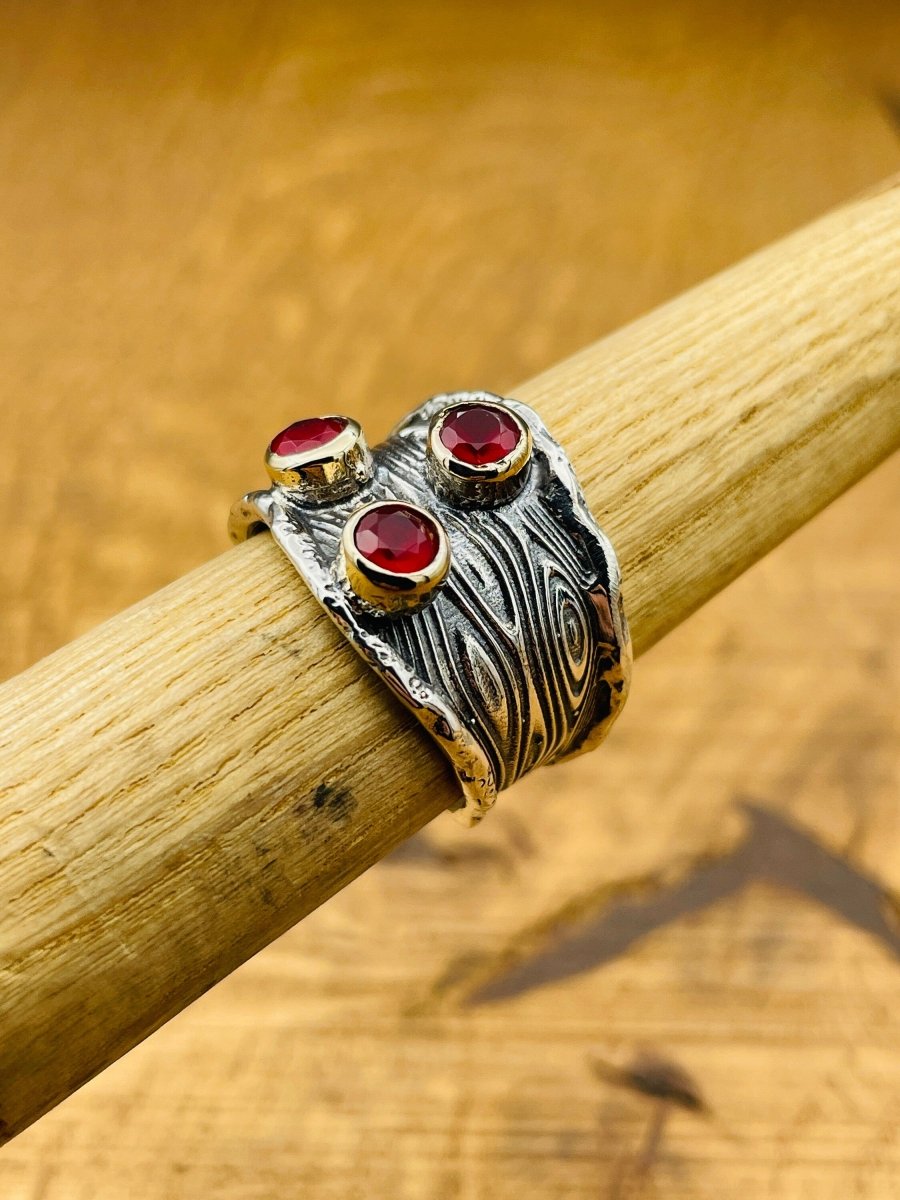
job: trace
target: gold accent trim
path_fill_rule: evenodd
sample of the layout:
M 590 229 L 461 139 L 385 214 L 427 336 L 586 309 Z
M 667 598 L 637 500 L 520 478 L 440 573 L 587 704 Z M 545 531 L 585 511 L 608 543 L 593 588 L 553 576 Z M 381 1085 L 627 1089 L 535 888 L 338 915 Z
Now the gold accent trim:
M 472 401 L 454 401 L 436 414 L 430 424 L 427 437 L 427 455 L 432 481 L 439 489 L 457 502 L 491 506 L 512 498 L 524 480 L 522 473 L 532 457 L 533 443 L 530 429 L 517 413 L 504 404 L 479 398 Z M 440 436 L 445 421 L 451 413 L 465 407 L 478 407 L 498 410 L 513 420 L 521 433 L 514 451 L 495 462 L 483 464 L 469 464 L 453 455 L 443 443 Z
M 365 505 L 351 515 L 343 529 L 340 547 L 340 568 L 351 589 L 362 601 L 380 613 L 396 615 L 420 609 L 432 599 L 436 591 L 447 577 L 451 563 L 451 553 L 449 541 L 442 523 L 427 509 L 406 501 L 378 500 Z M 381 570 L 359 552 L 355 542 L 355 531 L 362 518 L 375 509 L 399 505 L 424 517 L 436 530 L 438 538 L 438 551 L 434 560 L 424 571 L 412 573 L 398 573 Z
M 346 496 L 357 490 L 371 475 L 371 458 L 361 426 L 354 420 L 339 414 L 327 414 L 323 419 L 338 418 L 346 422 L 345 428 L 324 446 L 291 455 L 278 455 L 268 448 L 265 457 L 266 470 L 271 480 L 278 485 L 299 493 L 303 500 L 317 504 L 326 503 Z

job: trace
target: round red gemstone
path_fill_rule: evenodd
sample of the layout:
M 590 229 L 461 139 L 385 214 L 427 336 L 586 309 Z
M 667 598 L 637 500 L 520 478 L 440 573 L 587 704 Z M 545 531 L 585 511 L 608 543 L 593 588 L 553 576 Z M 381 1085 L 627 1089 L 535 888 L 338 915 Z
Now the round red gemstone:
M 295 422 L 277 434 L 270 444 L 270 451 L 278 456 L 286 457 L 322 448 L 336 438 L 347 427 L 347 419 L 337 416 L 310 418 Z
M 511 454 L 516 448 L 522 435 L 520 426 L 511 414 L 501 409 L 478 404 L 468 404 L 454 407 L 444 416 L 440 430 L 440 441 L 447 450 L 457 458 L 470 465 L 483 465 L 495 463 Z
M 421 572 L 434 562 L 439 552 L 439 535 L 435 522 L 425 515 L 400 503 L 384 503 L 364 514 L 354 529 L 354 542 L 360 554 L 380 569 L 397 574 L 407 574 Z

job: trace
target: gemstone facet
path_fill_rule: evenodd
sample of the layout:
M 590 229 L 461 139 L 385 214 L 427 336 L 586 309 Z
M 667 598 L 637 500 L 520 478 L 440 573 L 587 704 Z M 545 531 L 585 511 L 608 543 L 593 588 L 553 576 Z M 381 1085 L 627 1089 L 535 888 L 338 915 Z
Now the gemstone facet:
M 358 553 L 379 569 L 394 574 L 415 574 L 426 570 L 437 558 L 440 547 L 439 534 L 434 522 L 424 514 L 401 503 L 384 503 L 372 508 L 361 517 L 354 530 L 353 539 Z
M 338 416 L 308 418 L 295 422 L 276 435 L 270 445 L 270 453 L 283 457 L 306 453 L 326 446 L 345 430 L 348 422 L 346 418 Z
M 444 447 L 458 459 L 470 465 L 479 466 L 496 463 L 514 452 L 521 439 L 522 431 L 514 417 L 501 409 L 478 404 L 468 404 L 455 406 L 444 415 L 439 436 Z

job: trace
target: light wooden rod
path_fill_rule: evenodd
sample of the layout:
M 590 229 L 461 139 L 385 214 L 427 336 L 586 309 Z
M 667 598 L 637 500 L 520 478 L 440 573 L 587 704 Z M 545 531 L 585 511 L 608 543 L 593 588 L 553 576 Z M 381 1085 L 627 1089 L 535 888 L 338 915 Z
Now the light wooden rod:
M 268 538 L 259 538 L 220 557 L 0 687 L 0 1129 L 6 1138 L 22 1129 L 437 815 L 455 796 L 442 758 L 336 632 Z M 538 408 L 573 458 L 591 505 L 619 549 L 636 649 L 643 651 L 886 456 L 900 439 L 900 190 L 889 186 L 847 205 L 545 373 L 513 393 Z M 436 391 L 465 382 L 435 379 Z

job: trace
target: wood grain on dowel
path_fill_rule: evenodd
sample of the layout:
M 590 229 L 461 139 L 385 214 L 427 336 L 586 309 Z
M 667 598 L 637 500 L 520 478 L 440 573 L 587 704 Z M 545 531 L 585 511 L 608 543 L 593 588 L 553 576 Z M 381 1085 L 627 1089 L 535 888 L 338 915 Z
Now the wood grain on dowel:
M 12 1136 L 442 811 L 455 795 L 444 761 L 330 625 L 268 538 L 259 538 L 221 557 L 42 662 L 0 689 L 0 857 L 0 1132 Z M 649 646 L 887 455 L 900 440 L 900 188 L 890 186 L 842 208 L 517 389 L 515 395 L 537 407 L 572 456 L 590 503 L 620 551 L 636 651 Z

